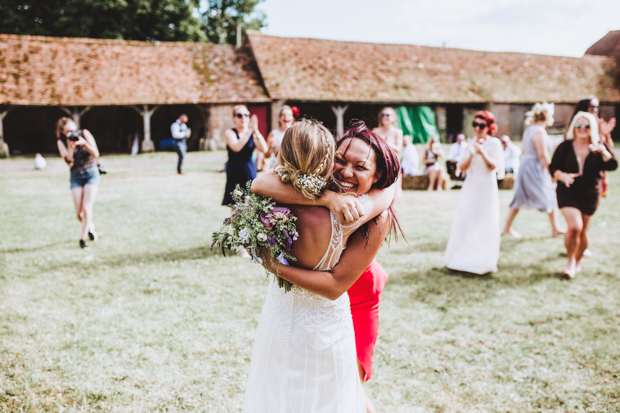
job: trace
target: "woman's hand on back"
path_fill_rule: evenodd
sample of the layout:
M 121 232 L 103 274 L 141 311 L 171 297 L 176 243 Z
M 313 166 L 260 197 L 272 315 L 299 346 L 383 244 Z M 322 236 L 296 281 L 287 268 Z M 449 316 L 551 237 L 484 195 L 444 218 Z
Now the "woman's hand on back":
M 354 196 L 347 194 L 341 194 L 328 190 L 322 195 L 325 202 L 325 206 L 336 216 L 340 223 L 350 223 L 358 220 L 363 213 L 360 205 Z

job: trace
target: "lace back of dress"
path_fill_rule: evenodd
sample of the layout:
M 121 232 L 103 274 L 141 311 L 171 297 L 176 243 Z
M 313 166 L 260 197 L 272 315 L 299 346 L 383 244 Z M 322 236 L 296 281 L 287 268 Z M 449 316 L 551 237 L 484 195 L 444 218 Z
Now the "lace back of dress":
M 331 233 L 331 239 L 327 250 L 320 262 L 315 266 L 314 270 L 323 271 L 327 271 L 333 268 L 338 262 L 346 246 L 343 241 L 345 236 L 347 236 L 359 228 L 365 220 L 370 211 L 370 200 L 369 195 L 365 194 L 357 198 L 362 208 L 363 214 L 359 219 L 350 224 L 341 224 L 338 220 L 335 215 L 330 212 L 332 232 Z

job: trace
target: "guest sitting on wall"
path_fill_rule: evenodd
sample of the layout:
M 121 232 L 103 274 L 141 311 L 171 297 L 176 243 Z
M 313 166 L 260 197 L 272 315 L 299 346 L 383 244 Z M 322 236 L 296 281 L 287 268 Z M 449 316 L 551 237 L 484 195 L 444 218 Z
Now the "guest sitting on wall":
M 505 169 L 505 173 L 511 173 L 515 174 L 517 173 L 520 161 L 521 152 L 520 148 L 513 144 L 509 136 L 504 134 L 501 138 L 501 142 L 503 147 L 503 152 Z
M 408 135 L 404 136 L 404 141 L 405 145 L 403 150 L 403 154 L 401 162 L 401 165 L 403 177 L 411 176 L 415 176 L 419 175 L 419 156 L 415 146 L 412 142 L 412 137 Z
M 462 157 L 465 153 L 467 146 L 467 142 L 465 142 L 465 134 L 457 134 L 455 143 L 451 145 L 447 160 L 447 171 L 452 179 L 459 179 L 460 173 L 457 169 L 457 164 L 461 161 Z
M 424 176 L 429 177 L 429 185 L 427 190 L 432 191 L 435 187 L 435 183 L 437 186 L 437 190 L 441 192 L 443 182 L 442 169 L 439 163 L 438 164 L 439 159 L 445 159 L 445 155 L 437 137 L 434 136 L 429 139 L 427 148 L 425 151 L 423 162 L 425 165 Z

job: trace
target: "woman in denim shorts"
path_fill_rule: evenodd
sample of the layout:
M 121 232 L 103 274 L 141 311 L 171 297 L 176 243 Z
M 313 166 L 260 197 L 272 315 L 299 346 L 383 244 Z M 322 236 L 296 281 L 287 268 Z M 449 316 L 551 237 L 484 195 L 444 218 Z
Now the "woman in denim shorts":
M 87 129 L 79 130 L 72 118 L 64 117 L 58 120 L 56 132 L 57 136 L 57 144 L 60 154 L 70 167 L 70 184 L 78 220 L 83 224 L 79 244 L 82 249 L 90 249 L 86 243 L 87 236 L 91 241 L 97 241 L 97 237 L 92 219 L 94 203 L 100 183 L 100 176 L 96 160 L 100 155 L 93 135 Z

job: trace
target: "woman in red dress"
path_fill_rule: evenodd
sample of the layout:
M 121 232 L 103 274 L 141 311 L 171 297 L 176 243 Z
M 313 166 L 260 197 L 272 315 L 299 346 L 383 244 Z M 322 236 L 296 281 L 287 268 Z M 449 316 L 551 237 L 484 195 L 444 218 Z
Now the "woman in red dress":
M 371 378 L 372 374 L 373 355 L 378 334 L 379 322 L 379 306 L 383 289 L 388 279 L 388 275 L 382 267 L 374 259 L 371 264 L 364 272 L 348 291 L 352 313 L 360 378 L 363 383 Z

